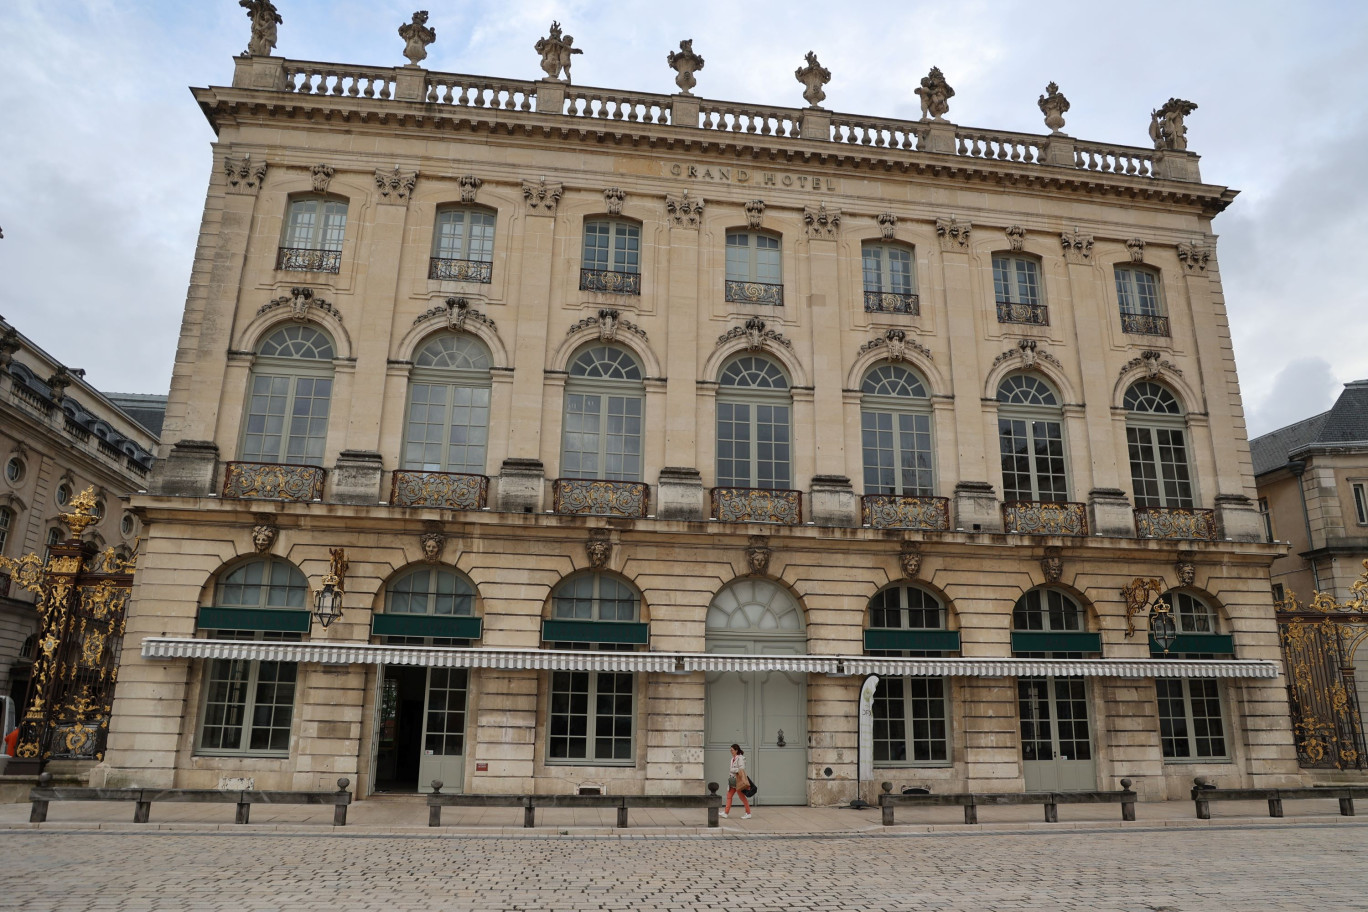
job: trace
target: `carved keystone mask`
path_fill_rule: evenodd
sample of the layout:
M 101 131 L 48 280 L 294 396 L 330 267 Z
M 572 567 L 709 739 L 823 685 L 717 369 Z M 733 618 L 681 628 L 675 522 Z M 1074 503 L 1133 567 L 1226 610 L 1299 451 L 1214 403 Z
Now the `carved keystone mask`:
M 772 552 L 768 545 L 768 536 L 750 536 L 746 554 L 747 561 L 751 574 L 763 574 L 767 572 L 769 562 Z
M 908 579 L 916 579 L 919 575 L 922 563 L 922 555 L 918 544 L 905 541 L 899 556 L 900 566 L 904 576 Z
M 602 569 L 608 564 L 612 550 L 612 543 L 606 530 L 591 530 L 589 539 L 586 543 L 586 554 L 592 569 Z

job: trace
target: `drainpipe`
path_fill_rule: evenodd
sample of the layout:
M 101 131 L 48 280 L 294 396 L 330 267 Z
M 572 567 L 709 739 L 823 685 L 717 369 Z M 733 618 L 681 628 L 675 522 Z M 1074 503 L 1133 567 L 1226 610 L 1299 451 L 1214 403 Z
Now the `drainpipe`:
M 1309 551 L 1314 551 L 1314 546 L 1309 519 L 1309 511 L 1303 481 L 1303 477 L 1306 466 L 1305 460 L 1293 460 L 1288 462 L 1287 467 L 1297 480 L 1300 496 Z M 1313 575 L 1313 593 L 1322 590 L 1315 558 L 1309 558 Z

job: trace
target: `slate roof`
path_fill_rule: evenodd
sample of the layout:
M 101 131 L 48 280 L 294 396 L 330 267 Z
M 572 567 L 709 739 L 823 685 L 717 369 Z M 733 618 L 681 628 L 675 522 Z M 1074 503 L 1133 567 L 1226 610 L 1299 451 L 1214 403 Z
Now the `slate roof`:
M 1361 380 L 1348 384 L 1330 410 L 1263 435 L 1250 441 L 1255 476 L 1279 469 L 1288 463 L 1290 454 L 1307 446 L 1318 445 L 1332 446 L 1358 443 L 1368 446 L 1368 380 Z

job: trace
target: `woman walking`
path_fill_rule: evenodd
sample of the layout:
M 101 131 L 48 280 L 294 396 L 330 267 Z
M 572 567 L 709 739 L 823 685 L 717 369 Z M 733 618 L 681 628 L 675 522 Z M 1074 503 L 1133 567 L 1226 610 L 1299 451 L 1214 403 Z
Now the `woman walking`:
M 720 816 L 724 818 L 728 817 L 734 797 L 739 794 L 745 811 L 742 819 L 749 819 L 752 815 L 746 791 L 751 785 L 745 770 L 745 759 L 744 752 L 738 744 L 732 743 L 731 748 L 730 771 L 725 808 L 720 812 Z

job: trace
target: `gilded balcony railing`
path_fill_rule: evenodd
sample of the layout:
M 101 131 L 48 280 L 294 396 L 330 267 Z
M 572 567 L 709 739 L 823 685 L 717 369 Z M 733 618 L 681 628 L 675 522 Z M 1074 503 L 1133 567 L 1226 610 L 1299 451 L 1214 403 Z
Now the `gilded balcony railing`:
M 492 278 L 492 262 L 484 261 L 431 257 L 428 276 L 432 280 L 448 280 L 490 284 Z
M 1008 532 L 1027 534 L 1073 536 L 1087 536 L 1088 528 L 1085 505 L 1081 503 L 1065 502 L 1016 501 L 1003 503 L 1004 530 Z
M 572 478 L 561 478 L 553 481 L 553 508 L 556 513 L 572 515 L 604 515 L 626 517 L 646 517 L 649 500 L 649 487 L 646 483 Z
M 950 527 L 948 498 L 939 497 L 877 494 L 862 496 L 862 523 L 876 529 L 895 528 L 929 531 L 948 531 Z
M 641 295 L 641 274 L 607 270 L 581 268 L 579 289 L 612 294 Z
M 779 306 L 783 306 L 783 286 L 779 284 L 725 280 L 725 293 L 727 302 L 761 304 Z
M 1049 325 L 1047 305 L 997 301 L 997 318 L 999 323 L 1009 323 L 1039 325 Z
M 1200 540 L 1215 541 L 1217 537 L 1214 511 L 1206 509 L 1186 508 L 1136 508 L 1133 513 L 1138 537 L 1165 540 Z
M 227 462 L 222 497 L 236 499 L 274 500 L 292 502 L 308 502 L 322 498 L 325 471 L 322 467 L 304 465 L 244 462 Z
M 408 507 L 435 507 L 460 510 L 481 510 L 487 505 L 489 480 L 485 475 L 431 471 L 397 470 L 392 475 L 391 505 Z
M 864 295 L 864 311 L 871 313 L 892 313 L 912 315 L 919 315 L 919 296 L 915 294 L 884 292 L 865 290 Z
M 1139 334 L 1170 337 L 1169 319 L 1165 316 L 1121 311 L 1121 317 L 1123 332 L 1130 334 Z
M 796 490 L 729 487 L 717 487 L 712 489 L 712 517 L 720 521 L 733 522 L 765 522 L 797 525 L 802 523 L 801 492 Z
M 340 270 L 341 250 L 281 247 L 278 251 L 276 269 L 286 271 L 304 271 L 337 274 Z

